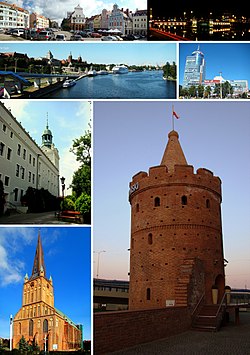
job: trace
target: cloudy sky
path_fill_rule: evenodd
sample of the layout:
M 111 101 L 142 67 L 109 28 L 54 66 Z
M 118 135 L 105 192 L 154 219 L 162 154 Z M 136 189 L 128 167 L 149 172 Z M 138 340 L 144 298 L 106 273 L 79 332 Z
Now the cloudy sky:
M 79 5 L 83 8 L 83 12 L 86 17 L 91 17 L 89 16 L 100 14 L 103 9 L 111 10 L 115 2 L 108 0 L 66 0 L 54 0 L 52 5 L 50 1 L 44 0 L 16 0 L 15 2 L 17 5 L 26 9 L 30 12 L 35 12 L 51 19 L 59 22 L 60 26 L 62 19 L 66 17 L 67 12 L 73 12 L 75 7 Z M 117 2 L 119 8 L 129 8 L 129 10 L 134 11 L 138 8 L 139 9 L 147 9 L 147 0 L 121 0 Z M 13 3 L 13 0 L 8 0 L 7 3 Z
M 91 108 L 91 103 L 87 101 L 66 101 L 20 100 L 4 100 L 3 102 L 6 108 L 10 108 L 12 113 L 36 142 L 40 147 L 42 139 L 41 137 L 46 125 L 47 117 L 48 115 L 49 128 L 51 129 L 53 136 L 53 142 L 58 149 L 60 158 L 59 167 L 59 175 L 65 177 L 66 190 L 66 194 L 70 194 L 70 189 L 68 189 L 71 182 L 73 173 L 78 169 L 79 165 L 75 158 L 74 154 L 70 152 L 73 140 L 80 137 L 82 135 L 89 129 L 89 125 L 92 113 Z

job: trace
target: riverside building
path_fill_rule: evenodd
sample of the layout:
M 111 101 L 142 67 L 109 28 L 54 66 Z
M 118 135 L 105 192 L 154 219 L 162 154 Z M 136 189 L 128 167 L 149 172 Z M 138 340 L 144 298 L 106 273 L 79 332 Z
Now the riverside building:
M 28 187 L 39 189 L 43 188 L 48 191 L 53 195 L 59 197 L 59 153 L 53 142 L 53 136 L 47 122 L 46 127 L 42 135 L 42 146 L 38 145 L 12 114 L 11 111 L 6 108 L 3 103 L 0 103 L 0 178 L 3 183 L 5 202 L 5 210 L 13 205 L 17 208 L 22 209 L 21 202 L 22 197 L 25 193 Z

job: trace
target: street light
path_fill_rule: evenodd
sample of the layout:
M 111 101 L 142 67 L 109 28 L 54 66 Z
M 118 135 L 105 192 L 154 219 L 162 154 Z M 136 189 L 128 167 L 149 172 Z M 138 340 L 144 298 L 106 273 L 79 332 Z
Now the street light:
M 99 270 L 100 256 L 101 253 L 106 252 L 105 250 L 102 250 L 98 252 L 93 252 L 98 254 L 97 265 L 97 272 L 96 277 L 98 280 L 99 274 Z
M 64 200 L 64 196 L 65 184 L 65 179 L 66 178 L 62 177 L 61 177 L 60 181 L 61 179 L 62 193 L 62 197 Z
M 12 347 L 13 337 L 13 318 L 11 314 L 10 316 L 10 351 L 12 351 L 13 345 Z

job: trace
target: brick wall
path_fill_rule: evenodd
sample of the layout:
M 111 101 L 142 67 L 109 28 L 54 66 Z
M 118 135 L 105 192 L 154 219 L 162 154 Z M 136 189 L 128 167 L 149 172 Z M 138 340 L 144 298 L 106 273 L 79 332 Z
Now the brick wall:
M 168 337 L 185 331 L 189 329 L 191 325 L 191 317 L 188 308 L 184 307 L 170 307 L 172 308 L 156 309 L 152 310 L 130 311 L 99 313 L 94 315 L 94 353 L 97 355 L 105 354 L 130 347 L 142 343 L 150 342 L 159 339 Z

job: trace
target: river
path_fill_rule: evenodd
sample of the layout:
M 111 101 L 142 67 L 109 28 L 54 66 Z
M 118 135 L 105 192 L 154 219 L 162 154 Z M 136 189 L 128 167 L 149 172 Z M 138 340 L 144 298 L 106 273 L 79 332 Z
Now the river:
M 94 77 L 85 77 L 77 81 L 75 86 L 68 88 L 63 88 L 43 97 L 43 98 L 78 99 L 155 99 L 172 99 L 176 98 L 176 81 L 163 80 L 163 74 L 162 70 L 153 71 L 131 72 L 124 74 L 118 74 L 98 75 Z

